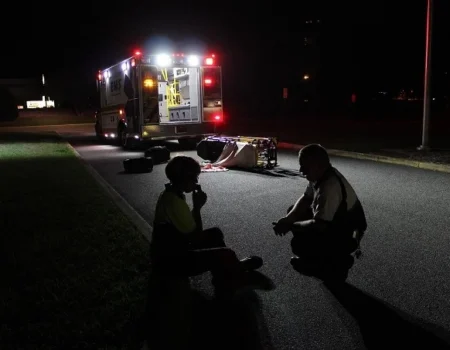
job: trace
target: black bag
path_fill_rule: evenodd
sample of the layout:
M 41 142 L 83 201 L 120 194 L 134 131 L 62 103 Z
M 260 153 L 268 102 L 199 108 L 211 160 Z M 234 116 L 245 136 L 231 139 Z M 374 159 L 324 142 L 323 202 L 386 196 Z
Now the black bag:
M 203 159 L 211 162 L 215 162 L 219 157 L 223 151 L 224 148 L 227 142 L 225 139 L 217 138 L 207 138 L 199 142 L 197 146 L 197 155 Z
M 145 151 L 145 157 L 151 157 L 153 160 L 153 164 L 160 164 L 166 162 L 170 160 L 170 152 L 166 146 L 154 146 L 149 148 L 149 149 Z
M 140 157 L 142 158 L 126 159 L 123 162 L 123 164 L 125 172 L 130 173 L 147 173 L 152 171 L 153 169 L 153 161 L 151 157 Z

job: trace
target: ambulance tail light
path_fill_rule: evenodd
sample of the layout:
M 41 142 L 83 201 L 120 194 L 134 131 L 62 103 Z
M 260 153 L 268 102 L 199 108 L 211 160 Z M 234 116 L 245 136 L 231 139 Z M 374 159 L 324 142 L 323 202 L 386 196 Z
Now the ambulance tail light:
M 207 86 L 212 86 L 213 84 L 213 80 L 210 78 L 205 78 L 204 81 L 204 85 Z
M 121 121 L 125 121 L 125 113 L 124 109 L 120 109 L 119 111 L 120 119 Z
M 205 59 L 205 63 L 206 65 L 210 65 L 210 66 L 214 64 L 214 59 L 213 57 L 209 57 Z
M 218 114 L 214 116 L 214 122 L 219 123 L 217 122 L 222 122 L 222 116 Z

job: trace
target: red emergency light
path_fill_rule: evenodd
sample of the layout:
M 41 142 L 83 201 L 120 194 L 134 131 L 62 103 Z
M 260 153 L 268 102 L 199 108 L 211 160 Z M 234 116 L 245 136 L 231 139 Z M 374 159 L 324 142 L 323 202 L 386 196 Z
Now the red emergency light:
M 214 117 L 214 121 L 219 122 L 220 122 L 222 118 L 221 117 L 220 115 L 215 115 Z
M 142 53 L 140 50 L 136 50 L 135 52 L 135 56 L 139 56 L 143 54 Z
M 210 78 L 205 78 L 204 81 L 205 86 L 211 86 L 213 83 L 212 79 Z
M 209 57 L 205 59 L 205 64 L 208 65 L 212 65 L 214 64 L 214 60 L 213 57 Z

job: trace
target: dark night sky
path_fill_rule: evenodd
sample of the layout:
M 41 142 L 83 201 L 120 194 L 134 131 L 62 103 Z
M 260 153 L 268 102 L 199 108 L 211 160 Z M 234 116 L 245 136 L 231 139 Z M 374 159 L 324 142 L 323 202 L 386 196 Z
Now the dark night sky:
M 336 54 L 342 58 L 336 61 L 336 70 L 348 63 L 358 68 L 360 78 L 379 80 L 409 80 L 420 83 L 423 78 L 424 40 L 426 0 L 395 0 L 389 1 L 372 0 L 368 1 L 293 1 L 291 5 L 286 2 L 229 1 L 223 2 L 201 1 L 189 2 L 189 7 L 180 2 L 157 2 L 147 1 L 113 2 L 101 1 L 69 3 L 48 3 L 38 2 L 30 8 L 20 4 L 10 10 L 15 24 L 0 23 L 4 39 L 1 61 L 4 68 L 0 77 L 22 77 L 38 75 L 44 71 L 50 77 L 57 77 L 70 85 L 78 87 L 91 82 L 96 71 L 130 55 L 138 47 L 145 49 L 149 44 L 158 42 L 158 38 L 165 37 L 180 45 L 179 50 L 190 47 L 205 47 L 225 57 L 225 64 L 237 72 L 248 71 L 250 64 L 254 71 L 259 71 L 269 64 L 278 66 L 289 63 L 297 41 L 302 39 L 298 32 L 299 24 L 310 18 L 320 18 L 341 46 Z M 449 60 L 445 44 L 449 41 L 448 0 L 435 0 L 435 50 L 434 59 L 436 70 L 447 69 Z M 42 46 L 42 41 L 47 42 L 48 46 Z

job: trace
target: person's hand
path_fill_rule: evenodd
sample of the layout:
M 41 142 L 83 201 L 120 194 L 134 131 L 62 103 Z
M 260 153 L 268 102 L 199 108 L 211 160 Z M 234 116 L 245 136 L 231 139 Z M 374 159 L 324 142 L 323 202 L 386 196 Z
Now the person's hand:
M 194 208 L 198 209 L 202 208 L 205 204 L 207 200 L 207 196 L 205 192 L 203 192 L 200 185 L 197 185 L 195 189 L 192 193 L 193 204 Z
M 284 217 L 275 222 L 272 222 L 273 226 L 273 229 L 276 235 L 281 236 L 283 236 L 291 230 L 292 224 L 290 220 L 288 218 Z

